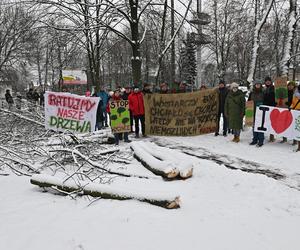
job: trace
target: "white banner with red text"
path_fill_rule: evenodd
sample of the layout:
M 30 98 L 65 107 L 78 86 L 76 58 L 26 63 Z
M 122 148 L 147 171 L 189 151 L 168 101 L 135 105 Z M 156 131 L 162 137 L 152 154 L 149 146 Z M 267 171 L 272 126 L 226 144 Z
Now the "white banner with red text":
M 98 97 L 86 97 L 78 95 L 68 93 L 58 92 L 45 92 L 45 128 L 57 131 L 70 131 L 76 133 L 85 133 L 95 131 L 96 120 L 97 110 L 99 99 Z
M 290 139 L 300 140 L 300 111 L 296 110 L 291 110 L 284 108 L 280 108 L 267 106 L 261 105 L 263 106 L 258 107 L 256 113 L 255 119 L 255 123 L 254 132 L 262 132 L 268 134 L 272 134 L 276 135 Z

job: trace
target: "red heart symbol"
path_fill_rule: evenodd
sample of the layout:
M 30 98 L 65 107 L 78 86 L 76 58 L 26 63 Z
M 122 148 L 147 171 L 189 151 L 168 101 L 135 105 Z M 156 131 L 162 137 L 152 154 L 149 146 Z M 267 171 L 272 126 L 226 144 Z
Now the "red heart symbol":
M 281 112 L 277 109 L 275 109 L 271 112 L 270 117 L 271 121 L 271 125 L 274 130 L 277 134 L 283 133 L 285 130 L 289 128 L 292 123 L 293 119 L 293 117 L 290 111 L 286 110 L 282 112 Z

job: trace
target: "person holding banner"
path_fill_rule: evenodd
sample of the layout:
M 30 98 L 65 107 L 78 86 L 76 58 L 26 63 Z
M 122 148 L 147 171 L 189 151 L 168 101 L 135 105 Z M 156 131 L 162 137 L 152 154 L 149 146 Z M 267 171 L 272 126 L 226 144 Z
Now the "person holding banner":
M 263 105 L 274 107 L 276 107 L 275 94 L 275 90 L 274 86 L 270 77 L 266 77 L 265 79 L 265 83 L 264 96 Z M 274 135 L 272 134 L 270 134 L 269 140 L 270 142 L 274 142 L 275 140 Z
M 252 92 L 250 93 L 248 101 L 253 101 L 254 106 L 253 109 L 254 115 L 253 120 L 254 118 L 253 125 L 254 127 L 255 122 L 255 118 L 256 112 L 257 107 L 258 107 L 263 104 L 264 96 L 263 91 L 263 87 L 261 82 L 256 81 Z M 253 134 L 252 143 L 251 141 L 250 145 L 255 145 L 258 147 L 259 147 L 263 146 L 264 142 L 264 133 L 262 132 L 255 132 L 253 127 Z
M 292 101 L 292 103 L 290 107 L 290 109 L 299 110 L 300 110 L 300 84 L 295 91 Z M 298 141 L 298 149 L 297 147 L 296 152 L 300 152 L 300 141 Z
M 296 85 L 294 81 L 289 81 L 287 85 L 288 97 L 287 102 L 284 104 L 288 107 L 290 107 L 292 103 L 293 98 L 295 90 L 296 90 Z M 287 138 L 285 137 L 283 137 L 282 141 L 279 143 L 283 143 L 287 142 Z M 294 139 L 293 145 L 296 145 L 297 144 L 295 140 Z
M 106 108 L 109 102 L 110 95 L 109 97 L 108 93 L 105 90 L 104 86 L 101 86 L 100 88 L 100 92 L 97 93 L 97 96 L 100 97 L 103 103 L 102 106 L 102 111 L 104 115 L 104 121 L 102 123 L 102 127 L 108 127 L 107 113 Z
M 114 93 L 110 99 L 110 100 L 107 105 L 107 113 L 111 114 L 110 115 L 110 117 L 111 123 L 112 123 L 113 117 L 113 116 L 111 113 L 111 108 L 110 106 L 116 101 L 118 106 L 118 101 L 120 105 L 122 100 L 123 100 L 121 95 L 121 91 L 118 87 L 118 89 L 116 89 Z M 119 140 L 122 139 L 124 133 L 124 141 L 128 143 L 129 143 L 132 141 L 128 139 L 128 131 L 125 132 L 113 132 L 115 138 L 115 145 L 119 145 Z M 120 109 L 120 113 L 122 110 L 123 112 L 126 111 L 122 106 Z M 114 128 L 113 124 L 111 124 L 112 132 L 113 131 L 114 131 Z M 126 102 L 128 101 L 124 100 L 124 104 Z M 128 120 L 130 119 L 128 118 L 127 118 Z
M 139 90 L 138 86 L 135 86 L 133 91 L 134 92 L 130 94 L 128 98 L 129 104 L 129 108 L 132 112 L 134 119 L 135 126 L 135 130 L 136 138 L 139 138 L 139 122 L 141 123 L 142 133 L 142 134 L 144 137 L 146 136 L 145 131 L 145 117 L 144 98 L 143 93 Z
M 159 93 L 162 94 L 168 94 L 169 92 L 168 84 L 164 82 L 165 83 L 162 83 L 160 84 L 160 88 Z
M 245 97 L 243 92 L 237 88 L 240 86 L 235 82 L 230 85 L 230 92 L 229 92 L 225 101 L 225 105 L 224 112 L 225 110 L 225 115 L 228 120 L 229 129 L 233 130 L 234 137 L 232 141 L 238 143 L 240 140 L 240 133 L 243 126 L 243 118 L 245 114 Z
M 219 107 L 217 121 L 217 128 L 215 133 L 215 137 L 219 135 L 219 127 L 221 116 L 222 114 L 223 122 L 223 136 L 227 136 L 227 126 L 228 124 L 224 111 L 226 97 L 227 97 L 229 90 L 226 88 L 225 83 L 223 80 L 220 80 L 219 85 L 218 91 L 219 103 Z

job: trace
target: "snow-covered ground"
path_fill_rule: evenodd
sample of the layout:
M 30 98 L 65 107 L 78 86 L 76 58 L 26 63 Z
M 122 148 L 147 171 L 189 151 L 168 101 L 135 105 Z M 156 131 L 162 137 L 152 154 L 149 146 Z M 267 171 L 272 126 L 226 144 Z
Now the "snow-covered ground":
M 160 145 L 165 145 L 178 151 L 184 151 L 201 157 L 189 156 L 194 165 L 194 173 L 192 178 L 186 180 L 164 181 L 147 170 L 136 160 L 127 165 L 114 164 L 119 171 L 151 177 L 147 179 L 117 177 L 114 182 L 133 188 L 159 194 L 164 193 L 181 197 L 181 209 L 169 210 L 136 201 L 99 200 L 91 204 L 87 196 L 75 199 L 45 192 L 29 183 L 29 177 L 18 177 L 12 174 L 8 176 L 0 176 L 0 249 L 7 250 L 83 250 L 119 250 L 123 249 L 132 250 L 184 249 L 189 250 L 298 250 L 300 245 L 299 231 L 300 227 L 300 187 L 298 182 L 300 174 L 300 153 L 294 153 L 291 144 L 267 143 L 261 149 L 247 145 L 251 139 L 251 130 L 241 134 L 241 143 L 237 144 L 230 141 L 231 137 L 207 135 L 203 136 L 183 138 L 149 137 L 146 141 L 153 141 Z M 261 164 L 263 169 L 280 174 L 281 178 L 270 178 L 263 174 L 256 174 L 245 171 L 245 165 L 248 169 L 255 163 L 254 170 Z M 233 170 L 219 163 L 223 159 L 227 164 L 244 170 Z M 130 144 L 121 144 L 121 150 L 129 150 Z M 204 155 L 208 159 L 200 159 Z

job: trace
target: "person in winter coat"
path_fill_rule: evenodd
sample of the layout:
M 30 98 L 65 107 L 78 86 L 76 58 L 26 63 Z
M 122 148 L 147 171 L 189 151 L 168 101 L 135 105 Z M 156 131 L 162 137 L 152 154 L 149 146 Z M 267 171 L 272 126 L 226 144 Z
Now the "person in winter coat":
M 286 104 L 289 108 L 291 106 L 294 95 L 296 88 L 296 83 L 293 81 L 289 81 L 288 86 L 287 84 L 288 94 L 288 102 L 287 100 Z
M 144 83 L 143 91 L 142 91 L 144 95 L 148 94 L 152 94 L 152 86 L 150 84 L 146 83 L 145 85 Z
M 228 94 L 229 90 L 226 88 L 225 83 L 222 79 L 219 83 L 218 93 L 219 103 L 219 107 L 217 121 L 217 129 L 215 133 L 215 137 L 219 135 L 219 125 L 221 116 L 222 114 L 223 122 L 223 136 L 227 136 L 227 130 L 228 122 L 224 112 L 225 102 L 225 100 Z
M 100 90 L 101 91 L 97 93 L 97 96 L 100 97 L 103 103 L 102 104 L 102 111 L 104 115 L 104 120 L 102 126 L 103 127 L 108 127 L 107 112 L 106 110 L 110 97 L 106 91 L 105 90 L 103 86 L 101 86 Z
M 7 89 L 5 95 L 6 102 L 8 103 L 8 109 L 10 110 L 12 107 L 14 103 L 14 102 L 9 89 Z
M 161 82 L 160 87 L 159 93 L 162 94 L 168 94 L 169 93 L 168 84 L 166 83 L 162 83 Z
M 245 98 L 244 93 L 240 90 L 238 89 L 239 85 L 237 83 L 233 83 L 232 82 L 230 91 L 227 96 L 225 101 L 225 105 L 224 109 L 225 115 L 228 120 L 229 129 L 233 130 L 234 137 L 232 141 L 238 143 L 240 140 L 240 133 L 243 126 L 243 118 L 245 114 Z
M 290 107 L 290 109 L 299 110 L 300 112 L 300 84 L 296 89 L 294 93 L 293 100 L 292 98 L 292 103 Z M 295 150 L 298 152 L 300 152 L 300 140 L 298 140 L 298 148 Z
M 256 108 L 263 104 L 264 95 L 263 92 L 263 88 L 262 83 L 261 83 L 257 81 L 254 86 L 253 91 L 250 93 L 248 101 L 253 101 L 254 105 L 253 110 L 254 110 L 253 125 L 254 127 L 255 121 Z M 256 145 L 259 147 L 263 146 L 264 142 L 264 133 L 260 132 L 255 132 L 253 127 L 253 134 L 252 143 L 251 141 L 250 145 Z
M 141 123 L 142 133 L 142 134 L 145 138 L 146 134 L 145 133 L 145 116 L 144 101 L 144 97 L 142 93 L 136 85 L 134 88 L 134 89 L 133 93 L 130 94 L 128 99 L 129 101 L 129 107 L 133 114 L 135 125 L 135 130 L 136 138 L 139 138 L 139 122 Z
M 123 133 L 114 133 L 115 141 L 115 145 L 119 145 L 119 140 L 122 139 L 123 135 L 124 134 L 124 141 L 128 143 L 129 143 L 132 141 L 128 139 L 128 132 L 125 132 Z M 121 91 L 120 89 L 116 89 L 110 100 L 115 101 L 117 101 L 122 100 Z M 108 101 L 107 106 L 107 113 L 110 113 L 110 106 Z
M 288 101 L 285 103 L 287 107 L 290 107 L 292 103 L 293 98 L 296 87 L 296 85 L 294 81 L 289 81 L 287 85 L 288 95 Z M 283 143 L 287 142 L 287 138 L 285 137 L 283 137 L 282 141 L 279 143 Z M 293 145 L 297 144 L 297 143 L 294 139 Z
M 32 97 L 33 97 L 34 104 L 36 105 L 40 102 L 39 101 L 40 96 L 36 89 L 33 91 Z
M 40 106 L 44 106 L 45 102 L 44 104 L 44 97 L 45 91 L 41 90 L 39 94 L 40 104 Z
M 129 96 L 132 92 L 132 88 L 130 86 L 126 86 L 125 89 L 125 90 L 122 95 L 122 99 L 124 100 L 128 100 Z M 133 133 L 133 115 L 131 110 L 129 108 L 130 114 L 130 126 L 131 130 L 130 133 Z
M 187 92 L 186 88 L 186 84 L 182 82 L 179 84 L 178 94 L 179 93 L 186 93 Z
M 96 123 L 95 130 L 99 130 L 102 129 L 103 121 L 104 121 L 104 117 L 102 109 L 103 103 L 100 97 L 98 97 L 100 99 L 98 104 L 96 116 Z M 97 95 L 95 92 L 92 96 L 93 97 L 97 97 Z
M 265 79 L 265 83 L 264 96 L 263 105 L 272 106 L 270 107 L 274 107 L 276 106 L 275 95 L 275 90 L 274 86 L 270 77 L 266 77 Z M 274 135 L 272 133 L 269 138 L 270 143 L 275 141 Z

